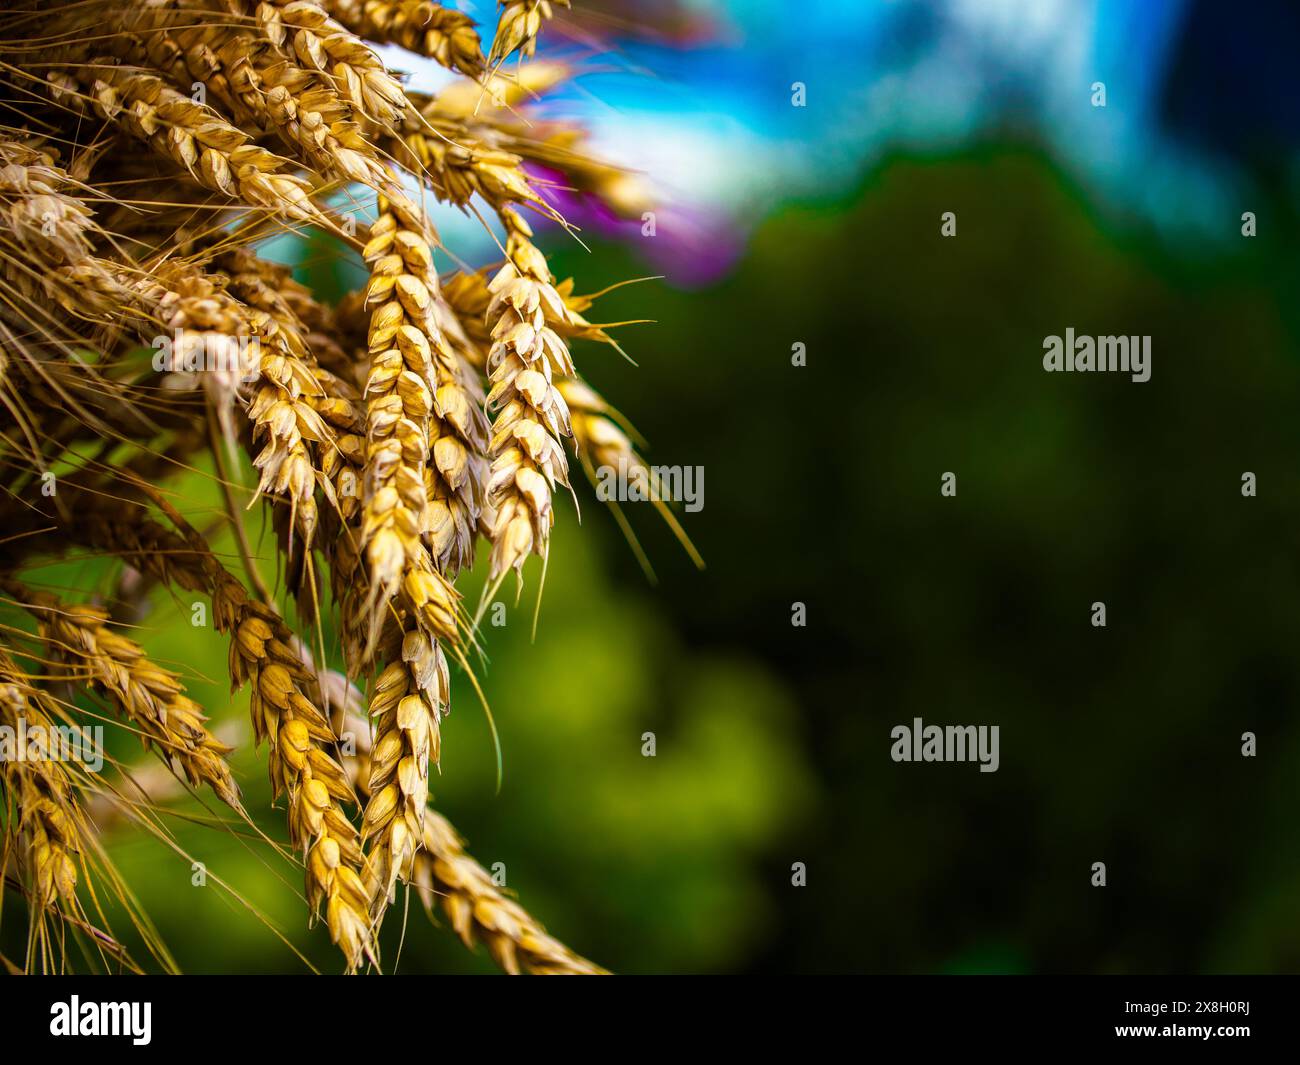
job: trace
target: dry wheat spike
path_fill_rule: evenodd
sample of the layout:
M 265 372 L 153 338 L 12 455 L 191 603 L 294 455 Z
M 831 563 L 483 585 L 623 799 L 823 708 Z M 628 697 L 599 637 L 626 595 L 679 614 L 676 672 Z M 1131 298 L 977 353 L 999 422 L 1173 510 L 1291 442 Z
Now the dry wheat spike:
M 341 969 L 382 971 L 381 922 L 403 884 L 511 973 L 599 973 L 492 883 L 433 805 L 430 770 L 445 754 L 440 727 L 457 669 L 482 697 L 474 669 L 486 660 L 457 582 L 479 557 L 487 558 L 486 602 L 506 577 L 549 549 L 556 488 L 568 488 L 567 439 L 585 470 L 618 461 L 649 477 L 617 413 L 578 377 L 570 345 L 613 342 L 568 281 L 556 283 L 540 245 L 569 236 L 530 168 L 537 166 L 627 216 L 648 202 L 636 177 L 587 153 L 582 129 L 529 113 L 533 102 L 577 73 L 569 64 L 534 58 L 540 31 L 569 0 L 503 0 L 491 45 L 467 15 L 429 0 L 6 0 L 0 21 L 0 509 L 0 726 L 81 730 L 102 724 L 134 731 L 154 760 L 147 798 L 125 769 L 102 776 L 56 761 L 3 763 L 5 890 L 17 893 L 28 918 L 28 954 L 8 968 L 36 972 L 73 967 L 174 971 L 176 966 L 99 839 L 103 825 L 166 839 L 166 803 L 185 796 L 208 805 L 213 832 L 254 829 L 222 738 L 240 734 L 187 696 L 183 675 L 146 655 L 150 595 L 167 591 L 200 598 L 227 644 L 231 688 L 249 690 L 252 742 L 265 747 L 272 792 L 287 818 L 286 844 L 265 844 L 302 868 L 307 923 L 319 920 L 341 952 Z M 369 270 L 366 287 L 332 306 L 262 253 L 268 239 L 288 235 L 322 242 Z M 440 242 L 432 205 L 491 214 L 505 229 L 504 261 L 474 272 Z M 401 46 L 446 66 L 453 80 L 435 95 L 410 93 L 373 47 Z M 45 586 L 39 566 L 69 557 L 111 560 L 85 588 Z M 186 513 L 184 491 L 210 469 L 224 501 L 218 520 Z M 109 912 L 125 914 L 148 957 L 134 959 L 109 928 Z M 213 551 L 216 533 L 233 540 L 232 562 Z M 254 545 L 275 552 L 275 566 L 259 564 Z M 323 647 L 324 618 L 341 646 Z

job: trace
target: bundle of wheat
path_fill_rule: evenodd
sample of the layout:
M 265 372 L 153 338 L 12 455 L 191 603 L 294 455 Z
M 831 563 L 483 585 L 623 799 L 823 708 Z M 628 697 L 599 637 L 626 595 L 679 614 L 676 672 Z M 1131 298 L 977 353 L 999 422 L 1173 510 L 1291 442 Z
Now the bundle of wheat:
M 437 899 L 468 946 L 482 940 L 506 971 L 595 972 L 492 883 L 430 803 L 429 769 L 442 755 L 439 722 L 448 709 L 450 671 L 478 661 L 476 628 L 454 584 L 484 544 L 491 563 L 487 596 L 549 548 L 555 488 L 568 486 L 567 445 L 587 471 L 612 460 L 644 466 L 606 403 L 578 378 L 569 343 L 611 339 L 582 315 L 591 305 L 553 277 L 524 212 L 556 220 L 527 167 L 536 162 L 621 212 L 645 201 L 629 174 L 584 154 L 580 129 L 523 117 L 529 101 L 573 75 L 562 62 L 523 63 L 567 0 L 501 0 L 500 25 L 486 54 L 472 20 L 431 0 L 11 0 L 0 14 L 0 271 L 6 294 L 0 305 L 0 511 L 8 533 L 0 550 L 0 589 L 13 619 L 0 639 L 0 714 L 6 727 L 77 718 L 102 699 L 172 775 L 175 793 L 206 784 L 238 820 L 249 818 L 218 738 L 176 674 L 156 665 L 116 627 L 156 584 L 206 596 L 216 628 L 228 637 L 231 685 L 251 688 L 252 737 L 267 744 L 273 793 L 287 802 L 289 841 L 303 864 L 310 919 L 320 918 L 350 970 L 381 965 L 377 931 L 398 885 L 410 884 L 432 913 Z M 24 897 L 34 927 L 60 920 L 118 967 L 130 966 L 95 902 L 95 881 L 118 882 L 96 837 L 97 826 L 154 808 L 121 789 L 60 765 L 20 762 L 3 772 L 5 887 Z M 258 251 L 269 236 L 317 229 L 370 270 L 365 288 L 333 308 Z M 439 273 L 442 241 L 422 203 L 483 204 L 505 230 L 504 261 L 483 271 Z M 173 503 L 172 486 L 205 452 L 217 471 L 247 577 L 237 578 Z M 31 562 L 82 550 L 122 560 L 113 611 L 40 588 Z M 270 588 L 251 557 L 238 462 L 257 470 L 252 499 L 271 512 L 283 588 Z M 370 45 L 394 44 L 436 60 L 455 76 L 437 96 L 409 93 Z M 333 613 L 348 674 L 318 667 L 281 612 L 291 598 L 305 620 Z M 59 967 L 43 930 L 19 970 Z M 339 213 L 340 198 L 376 203 L 371 225 Z M 165 946 L 144 934 L 155 960 L 171 969 Z M 339 743 L 344 728 L 366 732 L 360 748 Z

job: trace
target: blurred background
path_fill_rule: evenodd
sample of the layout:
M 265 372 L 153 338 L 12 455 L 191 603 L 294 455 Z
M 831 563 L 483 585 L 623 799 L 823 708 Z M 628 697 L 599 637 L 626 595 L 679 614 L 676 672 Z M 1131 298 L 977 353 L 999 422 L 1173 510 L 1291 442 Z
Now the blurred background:
M 544 37 L 539 55 L 577 64 L 584 73 L 541 106 L 587 125 L 595 152 L 643 174 L 654 197 L 654 230 L 573 196 L 563 204 L 583 242 L 553 228 L 541 238 L 555 273 L 588 291 L 639 278 L 596 303 L 594 321 L 654 320 L 617 331 L 631 361 L 594 344 L 574 349 L 579 368 L 647 437 L 651 462 L 704 468 L 704 508 L 681 521 L 708 564 L 701 573 L 647 504 L 624 508 L 658 578 L 652 584 L 618 526 L 585 485 L 559 512 L 536 639 L 529 638 L 540 568 L 489 638 L 485 684 L 502 737 L 505 783 L 497 796 L 489 732 L 467 686 L 446 723 L 435 801 L 528 908 L 575 949 L 620 972 L 1268 972 L 1300 969 L 1300 672 L 1300 613 L 1293 531 L 1300 522 L 1300 216 L 1296 211 L 1300 102 L 1292 71 L 1300 17 L 1293 5 L 1055 0 L 810 0 L 574 0 L 577 11 Z M 294 972 L 304 967 L 268 923 L 322 970 L 337 967 L 324 932 L 303 932 L 298 873 L 258 841 L 201 829 L 198 803 L 166 822 L 182 845 L 241 894 L 188 887 L 188 864 L 160 842 L 123 832 L 112 854 L 184 970 Z M 222 722 L 246 719 L 246 699 L 227 695 L 222 638 L 188 626 L 189 604 L 162 599 L 136 634 Z M 1042 373 L 1042 338 L 1065 331 L 1152 336 L 1152 379 Z M 890 729 L 913 720 L 1000 726 L 1001 768 L 892 763 Z M 412 904 L 397 969 L 406 972 L 491 972 Z M 276 249 L 332 299 L 358 285 L 358 266 L 322 245 Z M 441 218 L 440 228 L 477 266 L 498 256 L 478 221 Z M 245 749 L 236 760 L 251 810 L 268 804 L 264 758 Z M 415 85 L 436 88 L 437 73 L 396 52 Z M 91 561 L 49 569 L 50 584 L 84 580 Z M 216 493 L 196 477 L 193 513 L 219 509 Z M 389 959 L 403 931 L 393 914 L 385 931 Z M 1242 732 L 1258 734 L 1258 757 L 1241 757 Z M 944 472 L 957 473 L 957 497 L 939 495 Z M 1097 600 L 1107 603 L 1107 628 L 1089 624 Z M 1244 471 L 1258 477 L 1258 497 L 1242 498 Z M 1107 887 L 1090 886 L 1096 861 L 1107 863 Z M 461 5 L 490 25 L 494 4 Z M 956 237 L 940 236 L 943 212 L 956 214 Z M 642 757 L 643 733 L 656 733 L 656 757 Z M 791 625 L 793 603 L 806 604 L 807 626 Z M 262 821 L 281 840 L 281 810 Z

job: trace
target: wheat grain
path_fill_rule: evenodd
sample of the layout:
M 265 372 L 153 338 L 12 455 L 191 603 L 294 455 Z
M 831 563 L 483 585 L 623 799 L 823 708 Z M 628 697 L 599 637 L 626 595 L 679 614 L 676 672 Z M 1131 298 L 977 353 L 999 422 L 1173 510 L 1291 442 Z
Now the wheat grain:
M 476 271 L 458 271 L 444 280 L 442 290 L 447 301 L 453 306 L 460 318 L 464 322 L 475 353 L 476 365 L 481 372 L 486 370 L 486 354 L 492 343 L 491 331 L 487 321 L 487 310 L 492 301 L 493 294 L 490 289 L 491 275 L 488 270 Z

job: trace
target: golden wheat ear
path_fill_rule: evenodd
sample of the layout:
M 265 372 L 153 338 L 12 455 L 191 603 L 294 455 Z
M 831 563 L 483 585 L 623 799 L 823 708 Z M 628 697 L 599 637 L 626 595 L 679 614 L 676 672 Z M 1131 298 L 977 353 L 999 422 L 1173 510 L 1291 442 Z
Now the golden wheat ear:
M 399 45 L 415 53 L 434 59 L 446 68 L 476 79 L 483 77 L 487 61 L 473 20 L 462 12 L 423 0 L 325 0 L 323 7 L 343 25 L 359 36 L 376 43 Z
M 514 976 L 522 970 L 539 975 L 607 975 L 607 971 L 578 955 L 550 935 L 526 910 L 497 887 L 488 872 L 464 851 L 463 844 L 451 823 L 431 809 L 426 815 L 422 847 L 417 856 L 414 882 L 431 917 L 437 899 L 459 937 L 471 950 L 480 939 L 499 966 Z
M 4 762 L 5 792 L 16 805 L 18 817 L 13 827 L 20 870 L 28 887 L 28 898 L 36 911 L 44 911 L 61 900 L 64 904 L 77 907 L 78 856 L 88 827 L 78 806 L 72 781 L 64 765 L 56 759 L 26 759 L 10 755 Z M 8 653 L 0 650 L 0 722 L 16 737 L 39 729 L 44 736 L 54 735 L 54 722 L 39 704 L 36 687 Z
M 423 811 L 421 834 L 416 838 L 407 874 L 397 877 L 389 891 L 400 881 L 414 889 L 431 920 L 435 920 L 439 905 L 466 947 L 473 950 L 478 942 L 485 942 L 494 961 L 510 975 L 522 971 L 538 974 L 605 974 L 605 970 L 582 957 L 545 932 L 544 927 L 515 900 L 497 887 L 489 873 L 464 850 L 463 841 L 448 820 L 431 807 Z M 380 745 L 378 738 L 372 748 L 366 721 L 360 715 L 361 694 L 353 689 L 351 693 L 339 692 L 341 715 L 340 732 L 353 740 L 354 753 L 344 759 L 359 792 L 367 795 L 372 781 L 383 777 L 373 769 L 373 760 Z M 391 896 L 375 896 L 377 921 L 391 900 Z M 392 689 L 401 686 L 394 673 Z
M 271 606 L 250 599 L 242 585 L 221 565 L 197 531 L 155 489 L 141 486 L 172 522 L 190 551 L 190 571 L 201 577 L 211 597 L 217 629 L 230 634 L 229 669 L 234 689 L 250 685 L 250 711 L 256 740 L 269 743 L 269 772 L 274 795 L 287 798 L 290 841 L 304 855 L 309 912 L 324 918 L 332 939 L 344 954 L 348 970 L 354 971 L 367 960 L 378 963 L 369 916 L 369 897 L 363 881 L 364 862 L 359 834 L 345 807 L 355 804 L 355 794 L 336 753 L 338 741 L 327 710 L 311 697 L 315 681 L 304 665 L 298 641 Z
M 499 0 L 502 8 L 488 61 L 494 70 L 502 66 L 511 55 L 518 51 L 522 57 L 530 57 L 535 53 L 537 39 L 545 22 L 553 18 L 556 8 L 570 8 L 570 0 Z
M 158 752 L 164 761 L 194 784 L 206 783 L 223 802 L 242 814 L 239 791 L 225 758 L 229 750 L 205 728 L 205 718 L 198 704 L 186 696 L 178 675 L 151 662 L 139 645 L 110 628 L 108 611 L 82 604 L 66 604 L 48 593 L 28 589 L 10 580 L 4 589 L 35 617 L 42 638 L 63 677 L 106 694 L 122 716 L 139 733 L 142 743 Z

